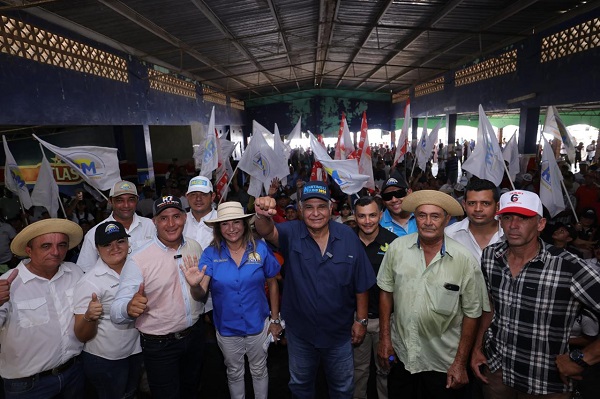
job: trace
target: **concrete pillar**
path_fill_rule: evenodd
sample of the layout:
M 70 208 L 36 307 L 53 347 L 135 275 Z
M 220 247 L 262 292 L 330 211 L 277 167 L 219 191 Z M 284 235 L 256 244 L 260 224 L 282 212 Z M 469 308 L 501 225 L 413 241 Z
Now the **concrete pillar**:
M 155 181 L 150 134 L 148 125 L 141 126 L 134 127 L 134 140 L 136 151 L 136 160 L 138 180 L 138 184 L 144 184 L 148 179 L 154 186 Z
M 419 119 L 417 118 L 412 118 L 412 140 L 418 140 L 419 138 L 418 127 L 419 129 L 418 123 Z
M 519 152 L 522 154 L 536 154 L 537 139 L 540 111 L 540 107 L 535 107 L 533 108 L 520 108 L 520 114 L 519 131 L 518 142 Z
M 456 139 L 457 114 L 448 114 L 447 117 L 447 123 L 448 141 L 447 143 L 449 147 L 449 149 L 453 149 Z

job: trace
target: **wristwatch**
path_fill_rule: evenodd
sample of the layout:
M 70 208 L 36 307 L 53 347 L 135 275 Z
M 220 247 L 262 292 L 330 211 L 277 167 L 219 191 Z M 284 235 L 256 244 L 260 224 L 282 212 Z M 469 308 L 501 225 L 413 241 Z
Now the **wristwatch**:
M 276 319 L 271 319 L 270 322 L 272 324 L 279 324 L 277 325 L 281 324 L 281 320 L 278 318 Z
M 354 320 L 364 326 L 368 326 L 368 319 L 359 319 L 357 318 Z
M 581 350 L 577 349 L 573 349 L 569 354 L 569 358 L 574 362 L 580 366 L 584 368 L 590 367 L 588 366 L 590 365 L 583 360 L 584 356 L 584 355 Z

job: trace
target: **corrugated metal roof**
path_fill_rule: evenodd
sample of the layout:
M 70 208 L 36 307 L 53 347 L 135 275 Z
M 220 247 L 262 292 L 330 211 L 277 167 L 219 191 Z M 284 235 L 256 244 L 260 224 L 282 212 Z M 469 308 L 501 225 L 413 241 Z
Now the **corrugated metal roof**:
M 56 21 L 56 15 L 62 19 L 64 27 L 104 36 L 118 49 L 131 48 L 137 57 L 148 58 L 175 73 L 180 73 L 241 99 L 315 88 L 331 88 L 357 90 L 398 91 L 427 81 L 444 72 L 525 38 L 541 28 L 551 26 L 584 8 L 591 10 L 600 6 L 600 2 L 588 2 L 580 0 L 448 0 L 140 0 L 123 0 L 33 1 L 5 0 L 6 9 L 14 8 Z

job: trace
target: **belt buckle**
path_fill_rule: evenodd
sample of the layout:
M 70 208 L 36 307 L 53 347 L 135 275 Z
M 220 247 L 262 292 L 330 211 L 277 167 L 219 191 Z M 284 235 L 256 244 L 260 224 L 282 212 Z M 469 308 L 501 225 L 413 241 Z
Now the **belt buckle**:
M 173 334 L 174 338 L 177 340 L 179 340 L 183 338 L 182 333 L 183 332 L 177 332 Z

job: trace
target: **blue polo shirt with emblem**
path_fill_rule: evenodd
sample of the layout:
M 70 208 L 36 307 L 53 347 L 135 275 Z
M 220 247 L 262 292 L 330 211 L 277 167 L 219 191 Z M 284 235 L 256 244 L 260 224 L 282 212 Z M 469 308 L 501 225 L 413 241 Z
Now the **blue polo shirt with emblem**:
M 246 249 L 239 267 L 232 258 L 228 248 L 224 242 L 221 244 L 220 253 L 213 244 L 206 248 L 202 254 L 199 264 L 200 269 L 207 264 L 206 275 L 211 276 L 210 287 L 214 309 L 213 314 L 215 327 L 222 336 L 241 336 L 257 334 L 264 328 L 264 323 L 270 312 L 265 292 L 265 282 L 267 278 L 275 277 L 280 270 L 280 266 L 272 252 L 263 241 L 256 241 L 256 249 L 253 253 L 250 243 Z
M 414 233 L 418 231 L 416 221 L 413 213 L 408 220 L 407 231 L 400 225 L 394 221 L 388 209 L 386 209 L 383 214 L 382 218 L 380 222 L 380 226 L 394 233 L 399 237 Z
M 375 284 L 376 280 L 375 274 L 364 249 L 358 237 L 350 227 L 333 221 L 329 221 L 329 237 L 326 249 L 323 255 L 316 241 L 311 236 L 303 221 L 292 221 L 277 225 L 280 250 L 285 260 L 284 266 L 285 274 L 281 314 L 286 322 L 286 326 L 294 334 L 318 348 L 326 348 L 337 346 L 350 339 L 356 304 L 356 294 L 365 292 Z

